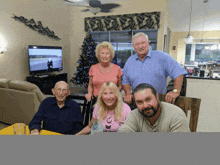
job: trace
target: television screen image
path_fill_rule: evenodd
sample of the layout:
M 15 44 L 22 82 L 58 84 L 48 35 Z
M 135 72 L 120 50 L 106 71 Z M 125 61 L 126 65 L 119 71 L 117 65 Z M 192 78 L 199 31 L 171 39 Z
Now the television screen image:
M 62 65 L 62 47 L 50 46 L 39 46 L 29 45 L 29 50 L 28 48 L 29 54 L 29 64 L 30 74 L 35 74 L 45 72 L 49 72 L 58 71 L 62 70 L 63 66 Z

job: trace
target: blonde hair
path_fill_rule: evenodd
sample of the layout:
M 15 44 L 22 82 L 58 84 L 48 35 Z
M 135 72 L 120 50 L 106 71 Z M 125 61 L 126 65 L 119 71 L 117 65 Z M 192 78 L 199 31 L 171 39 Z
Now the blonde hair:
M 102 97 L 103 94 L 105 89 L 108 88 L 109 88 L 117 98 L 114 110 L 114 117 L 115 121 L 121 121 L 123 116 L 123 103 L 121 94 L 118 88 L 115 84 L 116 83 L 110 82 L 105 82 L 102 86 L 99 93 L 97 100 L 97 102 L 94 106 L 98 105 L 98 113 L 99 119 L 103 120 L 107 118 L 108 113 L 106 109 L 107 107 L 105 103 L 103 102 Z
M 114 48 L 113 48 L 112 44 L 106 41 L 102 42 L 96 46 L 96 56 L 100 62 L 100 51 L 102 48 L 106 48 L 110 50 L 110 54 L 112 58 L 110 59 L 112 60 L 114 58 L 115 54 Z
M 132 45 L 134 45 L 134 39 L 140 36 L 145 36 L 147 41 L 148 41 L 148 35 L 142 32 L 138 32 L 140 33 L 136 33 L 132 38 Z

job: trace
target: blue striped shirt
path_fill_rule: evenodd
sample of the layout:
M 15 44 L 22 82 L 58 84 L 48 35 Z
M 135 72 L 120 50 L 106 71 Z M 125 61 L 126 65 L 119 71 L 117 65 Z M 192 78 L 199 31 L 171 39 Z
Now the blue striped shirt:
M 132 86 L 131 87 L 132 91 L 133 91 L 135 87 L 142 83 L 146 83 L 150 84 L 155 88 L 158 93 L 166 94 L 167 88 L 167 77 L 169 76 L 173 79 L 174 79 L 179 76 L 187 73 L 185 69 L 171 56 L 168 54 L 161 51 L 149 50 L 148 54 L 147 55 L 143 61 L 139 59 L 138 55 L 136 54 L 130 57 L 129 58 L 126 63 L 123 69 L 123 76 L 122 85 L 128 84 Z

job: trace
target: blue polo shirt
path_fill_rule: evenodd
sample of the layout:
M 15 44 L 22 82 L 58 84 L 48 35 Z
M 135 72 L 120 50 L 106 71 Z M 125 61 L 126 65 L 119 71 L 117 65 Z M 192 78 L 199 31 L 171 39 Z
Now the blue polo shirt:
M 66 99 L 64 105 L 61 109 L 57 104 L 57 102 L 55 97 L 50 97 L 45 99 L 44 99 L 40 105 L 38 111 L 37 111 L 29 125 L 29 129 L 31 130 L 36 128 L 41 129 L 41 121 L 44 120 L 43 125 L 43 129 L 47 130 L 64 134 L 75 134 L 82 130 L 82 122 L 83 122 L 80 105 L 74 101 L 70 99 Z
M 122 85 L 128 84 L 132 86 L 131 87 L 132 91 L 133 91 L 135 87 L 142 83 L 147 83 L 151 85 L 155 88 L 157 92 L 162 94 L 166 94 L 167 88 L 167 77 L 169 76 L 173 79 L 174 79 L 179 76 L 187 73 L 185 69 L 171 56 L 168 54 L 161 51 L 149 50 L 149 51 L 147 55 L 143 61 L 139 59 L 138 55 L 136 54 L 130 57 L 129 58 L 126 63 L 123 69 Z

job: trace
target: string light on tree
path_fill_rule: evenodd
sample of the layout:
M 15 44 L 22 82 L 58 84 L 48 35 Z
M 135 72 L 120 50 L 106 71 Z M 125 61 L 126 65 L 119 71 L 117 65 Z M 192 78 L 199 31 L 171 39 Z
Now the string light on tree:
M 79 60 L 76 62 L 80 65 L 77 66 L 77 70 L 76 72 L 70 81 L 74 83 L 75 84 L 85 85 L 86 89 L 88 87 L 89 79 L 89 70 L 92 65 L 98 63 L 98 59 L 96 57 L 95 53 L 96 45 L 95 40 L 90 31 L 89 31 L 84 39 L 82 47 L 82 51 Z

